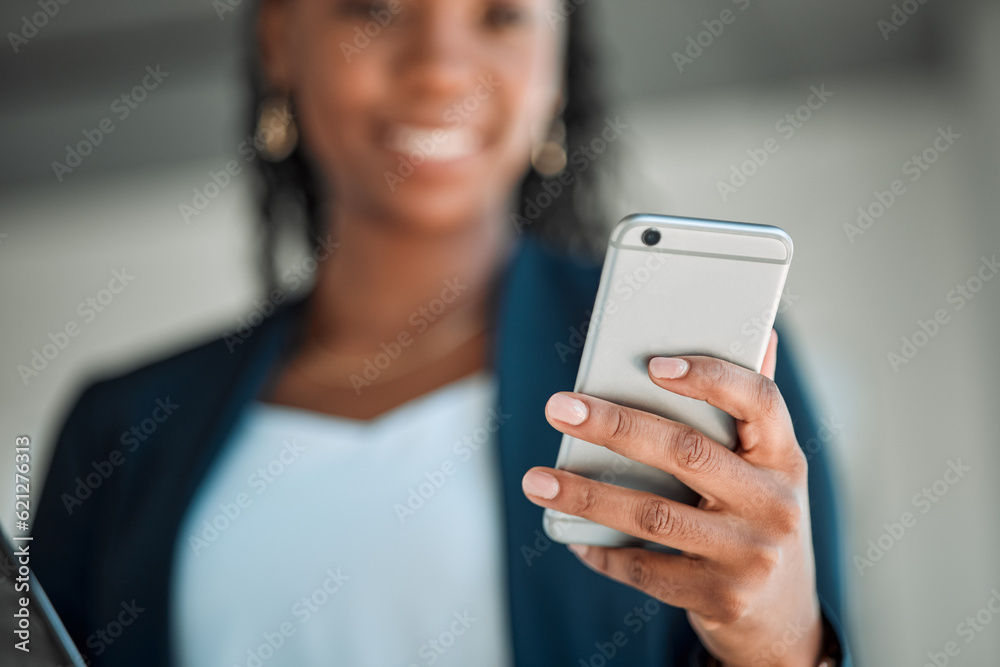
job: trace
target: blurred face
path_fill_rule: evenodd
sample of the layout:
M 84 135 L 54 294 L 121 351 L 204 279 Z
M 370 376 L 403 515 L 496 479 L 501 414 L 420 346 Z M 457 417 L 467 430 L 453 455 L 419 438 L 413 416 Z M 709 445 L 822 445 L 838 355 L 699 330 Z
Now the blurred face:
M 551 20 L 560 14 L 555 0 L 389 0 L 383 3 L 360 0 L 265 0 L 261 9 L 260 32 L 264 71 L 272 88 L 291 95 L 302 142 L 327 179 L 338 210 L 407 227 L 411 231 L 445 231 L 506 212 L 510 194 L 528 168 L 531 147 L 545 132 L 560 99 L 564 21 Z

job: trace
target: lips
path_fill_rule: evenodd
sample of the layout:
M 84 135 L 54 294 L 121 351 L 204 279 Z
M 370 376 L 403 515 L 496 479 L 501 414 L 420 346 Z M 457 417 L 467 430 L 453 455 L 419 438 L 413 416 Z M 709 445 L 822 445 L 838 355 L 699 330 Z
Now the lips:
M 391 125 L 385 135 L 384 145 L 388 150 L 406 155 L 420 154 L 425 162 L 445 162 L 457 160 L 471 155 L 479 150 L 483 144 L 483 137 L 476 129 L 469 127 L 426 127 L 397 123 Z

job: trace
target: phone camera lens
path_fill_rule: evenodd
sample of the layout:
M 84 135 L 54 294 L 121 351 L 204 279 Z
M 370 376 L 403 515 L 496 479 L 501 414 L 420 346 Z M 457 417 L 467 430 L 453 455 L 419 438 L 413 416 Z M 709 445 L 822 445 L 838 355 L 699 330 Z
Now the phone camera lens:
M 644 231 L 642 237 L 642 242 L 648 246 L 654 246 L 658 244 L 661 238 L 660 232 L 653 228 L 651 228 Z

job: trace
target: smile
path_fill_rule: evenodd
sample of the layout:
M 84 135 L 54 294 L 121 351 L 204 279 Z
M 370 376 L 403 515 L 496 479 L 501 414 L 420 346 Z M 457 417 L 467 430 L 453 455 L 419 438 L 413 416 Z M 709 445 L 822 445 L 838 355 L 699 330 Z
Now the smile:
M 419 127 L 394 123 L 386 134 L 385 147 L 392 151 L 408 155 L 420 154 L 425 162 L 442 162 L 460 159 L 475 153 L 483 145 L 480 132 L 468 127 L 436 128 Z

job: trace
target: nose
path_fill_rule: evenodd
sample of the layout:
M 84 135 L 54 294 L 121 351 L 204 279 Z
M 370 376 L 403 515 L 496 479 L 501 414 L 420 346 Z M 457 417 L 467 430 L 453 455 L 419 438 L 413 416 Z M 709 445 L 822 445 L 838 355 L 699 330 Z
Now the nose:
M 403 85 L 414 97 L 451 99 L 459 96 L 465 91 L 473 77 L 475 42 L 470 26 L 464 25 L 460 12 L 445 11 L 447 3 L 430 3 L 410 24 L 406 48 L 399 53 L 399 65 Z

